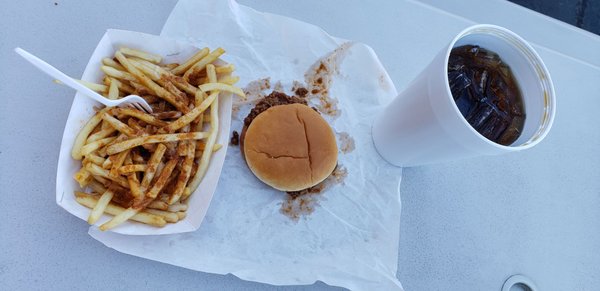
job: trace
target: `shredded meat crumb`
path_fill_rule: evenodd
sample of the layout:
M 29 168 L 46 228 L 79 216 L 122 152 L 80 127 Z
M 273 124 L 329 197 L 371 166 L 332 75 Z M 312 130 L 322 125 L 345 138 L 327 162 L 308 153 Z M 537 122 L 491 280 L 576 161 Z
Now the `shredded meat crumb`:
M 307 100 L 297 97 L 292 97 L 278 91 L 274 91 L 264 98 L 259 101 L 244 120 L 244 125 L 249 126 L 254 119 L 261 113 L 274 106 L 281 105 L 293 104 L 297 103 L 307 105 Z
M 232 136 L 230 140 L 230 144 L 235 146 L 239 145 L 239 134 L 238 132 L 234 130 L 232 134 Z

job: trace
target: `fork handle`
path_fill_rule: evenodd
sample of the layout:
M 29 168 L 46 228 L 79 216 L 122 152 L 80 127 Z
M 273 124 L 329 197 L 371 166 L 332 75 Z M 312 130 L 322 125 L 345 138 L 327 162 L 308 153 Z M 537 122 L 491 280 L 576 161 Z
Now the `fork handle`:
M 39 58 L 28 52 L 18 47 L 14 51 L 32 64 L 39 69 L 52 77 L 60 81 L 64 84 L 89 97 L 105 105 L 109 106 L 108 100 L 99 94 L 85 86 L 81 84 L 75 80 L 54 67 Z

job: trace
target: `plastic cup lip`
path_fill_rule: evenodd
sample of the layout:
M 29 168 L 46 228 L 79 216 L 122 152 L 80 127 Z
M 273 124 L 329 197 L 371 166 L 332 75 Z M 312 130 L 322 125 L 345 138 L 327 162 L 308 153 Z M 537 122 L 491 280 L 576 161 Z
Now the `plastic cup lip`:
M 456 35 L 447 48 L 444 59 L 444 76 L 446 95 L 450 100 L 456 113 L 467 128 L 474 134 L 486 143 L 492 147 L 504 151 L 517 151 L 527 149 L 533 147 L 545 138 L 553 124 L 556 110 L 556 104 L 554 87 L 549 73 L 544 63 L 539 55 L 530 44 L 517 34 L 503 27 L 490 24 L 478 24 L 466 28 Z M 479 33 L 489 33 L 494 32 L 498 34 L 489 34 L 500 38 L 513 46 L 526 56 L 536 71 L 544 92 L 544 113 L 539 127 L 529 140 L 519 145 L 514 146 L 510 145 L 502 145 L 490 140 L 481 134 L 471 126 L 455 104 L 450 88 L 448 76 L 448 65 L 450 54 L 456 42 L 467 35 Z

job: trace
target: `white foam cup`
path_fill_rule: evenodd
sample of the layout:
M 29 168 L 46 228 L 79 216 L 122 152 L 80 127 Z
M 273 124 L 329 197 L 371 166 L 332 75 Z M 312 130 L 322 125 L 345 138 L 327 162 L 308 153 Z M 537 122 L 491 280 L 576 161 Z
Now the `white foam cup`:
M 382 157 L 392 164 L 405 167 L 429 164 L 484 155 L 494 155 L 528 149 L 542 141 L 552 127 L 556 106 L 555 93 L 549 73 L 540 57 L 526 41 L 508 29 L 493 25 L 482 24 L 469 27 L 458 34 L 433 60 L 400 95 L 393 100 L 374 121 L 372 133 L 375 146 Z M 450 52 L 453 48 L 469 44 L 476 45 L 494 52 L 511 68 L 522 94 L 526 118 L 521 134 L 515 142 L 507 146 L 493 142 L 477 132 L 462 115 L 456 105 L 450 90 L 448 79 L 448 64 Z

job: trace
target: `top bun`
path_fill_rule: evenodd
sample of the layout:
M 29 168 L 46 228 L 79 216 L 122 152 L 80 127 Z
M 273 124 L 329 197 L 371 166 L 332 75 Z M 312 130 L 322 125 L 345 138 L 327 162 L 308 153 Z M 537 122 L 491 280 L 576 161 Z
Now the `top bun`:
M 274 106 L 259 114 L 248 127 L 243 137 L 243 151 L 248 165 L 251 170 L 260 180 L 276 189 L 284 191 L 299 191 L 312 187 L 326 179 L 333 171 L 337 163 L 337 146 L 334 134 L 328 123 L 314 110 L 304 104 L 291 104 Z

